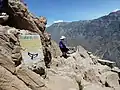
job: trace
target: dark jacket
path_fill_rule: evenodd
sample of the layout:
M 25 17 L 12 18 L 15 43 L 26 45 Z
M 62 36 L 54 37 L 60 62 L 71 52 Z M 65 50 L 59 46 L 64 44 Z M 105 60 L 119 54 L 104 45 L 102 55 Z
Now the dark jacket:
M 62 39 L 59 43 L 60 50 L 63 52 L 66 52 L 66 54 L 69 50 L 62 41 Z
M 60 40 L 59 45 L 60 48 L 66 48 L 65 44 L 61 41 L 63 40 Z

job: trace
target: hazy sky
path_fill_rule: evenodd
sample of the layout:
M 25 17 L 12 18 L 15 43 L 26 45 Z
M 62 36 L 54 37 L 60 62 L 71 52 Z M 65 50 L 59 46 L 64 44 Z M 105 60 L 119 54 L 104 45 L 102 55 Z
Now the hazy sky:
M 107 14 L 117 9 L 120 9 L 120 0 L 25 0 L 26 4 L 27 2 L 28 7 L 32 13 L 38 16 L 43 16 L 47 17 L 48 21 L 48 25 L 54 23 L 52 22 L 63 21 L 70 21 L 87 20 L 94 19 Z

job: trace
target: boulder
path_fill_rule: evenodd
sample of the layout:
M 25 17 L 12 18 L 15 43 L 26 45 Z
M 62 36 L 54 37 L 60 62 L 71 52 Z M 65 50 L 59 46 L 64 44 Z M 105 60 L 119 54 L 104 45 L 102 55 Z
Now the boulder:
M 0 48 L 0 54 L 10 59 L 11 59 L 11 54 L 12 50 L 10 46 L 9 48 L 8 46 L 4 44 L 5 45 L 1 45 Z
M 88 82 L 100 84 L 100 78 L 94 70 L 95 69 L 90 69 L 84 72 L 84 74 L 83 79 L 87 81 Z
M 110 71 L 106 72 L 101 75 L 102 82 L 103 80 L 107 86 L 112 87 L 118 87 L 119 85 L 119 78 L 118 74 Z
M 116 63 L 108 60 L 97 59 L 99 60 L 97 61 L 103 65 L 107 65 L 112 68 L 114 67 Z
M 51 46 L 50 50 L 52 55 L 52 57 L 57 58 L 57 57 L 62 55 L 62 52 L 61 52 L 59 47 L 55 41 L 51 40 Z
M 25 5 L 18 0 L 17 1 L 15 0 L 9 0 L 8 14 L 10 15 L 8 22 L 5 24 L 9 24 L 7 25 L 20 29 L 24 29 L 29 30 L 35 32 L 39 31 L 39 30 L 34 22 L 33 17 L 32 19 L 32 14 L 30 13 Z
M 120 90 L 120 85 L 119 87 L 115 87 L 115 90 Z
M 15 59 L 21 60 L 20 59 L 22 56 L 20 52 L 18 53 L 12 54 L 12 58 Z
M 83 88 L 83 90 L 115 90 L 113 88 L 103 87 L 93 84 L 89 85 L 88 85 Z
M 33 90 L 31 89 L 28 87 L 27 87 L 25 83 L 11 73 L 6 69 L 1 66 L 0 67 L 0 90 Z
M 11 42 L 17 42 L 17 38 L 12 34 L 8 35 L 10 36 Z
M 79 88 L 77 82 L 76 82 L 73 80 L 65 76 L 64 77 L 60 76 L 50 76 L 48 82 L 47 80 L 47 84 L 46 84 L 49 89 L 52 90 L 79 90 Z
M 12 54 L 19 53 L 21 51 L 21 47 L 19 46 L 14 46 L 14 49 L 12 50 Z
M 39 17 L 39 19 L 40 23 L 44 23 L 46 26 L 47 22 L 47 19 L 43 16 Z
M 114 87 L 118 87 L 119 85 L 119 78 L 117 73 L 113 73 L 109 74 L 106 78 L 106 82 L 107 82 L 109 86 Z
M 41 76 L 46 74 L 45 68 L 45 64 L 44 61 L 39 61 L 34 63 L 33 61 L 33 63 L 28 65 L 28 68 Z
M 0 66 L 4 67 L 4 68 L 12 73 L 14 73 L 16 69 L 15 66 L 14 61 L 13 63 L 12 59 L 10 59 L 5 56 L 0 54 Z
M 44 32 L 46 27 L 44 23 L 39 23 L 39 29 L 43 32 Z
M 17 71 L 16 73 L 18 78 L 24 82 L 27 86 L 33 90 L 41 90 L 41 88 L 45 86 L 44 81 L 42 78 L 43 77 L 41 77 L 35 73 L 25 67 L 20 67 Z

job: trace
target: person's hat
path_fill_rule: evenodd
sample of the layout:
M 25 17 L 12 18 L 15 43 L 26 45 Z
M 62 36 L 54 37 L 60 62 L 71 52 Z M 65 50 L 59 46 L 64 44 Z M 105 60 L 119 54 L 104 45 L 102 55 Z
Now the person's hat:
M 66 37 L 65 36 L 61 36 L 60 40 L 61 39 L 65 39 Z

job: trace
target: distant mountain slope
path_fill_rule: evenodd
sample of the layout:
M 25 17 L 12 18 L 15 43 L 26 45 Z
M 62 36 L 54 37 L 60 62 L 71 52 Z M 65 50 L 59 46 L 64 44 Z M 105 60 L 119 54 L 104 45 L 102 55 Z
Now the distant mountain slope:
M 60 23 L 56 23 L 47 28 L 47 31 L 52 34 L 52 38 L 58 42 L 61 35 L 65 35 L 66 36 L 68 40 L 67 41 L 68 44 L 71 45 L 75 46 L 80 44 L 81 45 L 87 49 L 93 52 L 97 55 L 98 55 L 102 58 L 111 60 L 116 61 L 118 66 L 120 67 L 120 34 L 120 11 L 115 11 L 117 12 L 113 12 L 108 15 L 101 17 L 100 18 L 88 21 L 79 21 L 67 23 L 66 22 Z

